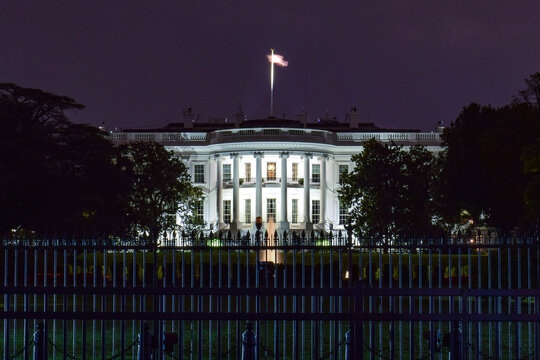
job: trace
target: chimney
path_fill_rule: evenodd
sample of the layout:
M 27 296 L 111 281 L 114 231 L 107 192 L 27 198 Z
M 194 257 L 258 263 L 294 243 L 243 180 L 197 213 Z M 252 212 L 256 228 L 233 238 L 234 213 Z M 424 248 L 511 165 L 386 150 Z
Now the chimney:
M 297 119 L 301 124 L 304 127 L 306 127 L 307 122 L 308 118 L 307 112 L 304 110 L 297 114 Z
M 441 119 L 441 121 L 439 121 L 436 129 L 438 133 L 443 133 L 445 126 L 444 127 L 444 123 Z
M 360 115 L 358 112 L 356 107 L 353 107 L 349 112 L 346 116 L 348 120 L 351 129 L 352 128 L 358 128 L 359 125 Z
M 236 128 L 240 127 L 240 126 L 246 119 L 246 117 L 244 113 L 240 111 L 235 114 L 235 126 Z
M 183 113 L 183 120 L 184 128 L 193 128 L 193 123 L 195 119 L 193 112 L 191 107 L 186 110 L 183 110 L 182 115 Z

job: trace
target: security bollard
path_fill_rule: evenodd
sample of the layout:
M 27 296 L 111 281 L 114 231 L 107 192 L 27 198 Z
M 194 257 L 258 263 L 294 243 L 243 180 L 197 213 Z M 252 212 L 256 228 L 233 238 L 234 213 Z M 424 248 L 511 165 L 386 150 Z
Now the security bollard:
M 345 353 L 345 360 L 353 360 L 352 337 L 352 331 L 350 328 L 345 334 L 345 346 L 346 344 Z
M 247 322 L 246 325 L 247 330 L 242 334 L 242 360 L 256 360 L 256 346 L 257 340 L 256 335 L 253 329 L 253 325 L 251 322 Z
M 43 322 L 38 322 L 37 326 L 37 330 L 34 336 L 34 360 L 47 360 L 47 344 L 45 340 L 45 328 Z

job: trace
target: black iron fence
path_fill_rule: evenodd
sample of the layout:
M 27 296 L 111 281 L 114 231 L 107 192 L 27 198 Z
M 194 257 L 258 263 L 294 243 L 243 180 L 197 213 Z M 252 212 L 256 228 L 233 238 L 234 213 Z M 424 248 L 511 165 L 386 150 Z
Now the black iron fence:
M 88 239 L 50 239 L 5 241 L 0 248 L 0 267 L 3 271 L 0 342 L 4 359 L 249 359 L 251 355 L 259 359 L 537 359 L 540 355 L 540 264 L 540 246 L 536 235 L 490 238 L 477 235 L 440 238 L 416 237 L 382 246 L 379 241 L 350 238 L 336 233 L 334 237 L 299 234 L 274 237 L 262 233 L 248 237 L 217 233 L 201 235 L 171 234 L 157 246 L 146 240 L 134 242 L 111 237 Z

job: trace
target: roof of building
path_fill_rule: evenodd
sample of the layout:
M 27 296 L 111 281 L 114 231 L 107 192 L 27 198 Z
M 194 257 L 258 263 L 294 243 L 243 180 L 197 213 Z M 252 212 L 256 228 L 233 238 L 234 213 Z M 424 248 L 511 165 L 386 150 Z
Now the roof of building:
M 189 120 L 182 122 L 172 122 L 161 128 L 131 129 L 123 129 L 124 132 L 209 132 L 239 128 L 301 128 L 323 130 L 334 132 L 403 132 L 408 133 L 420 132 L 420 130 L 414 129 L 389 129 L 377 127 L 373 122 L 358 122 L 357 126 L 352 127 L 350 122 L 339 122 L 336 118 L 318 118 L 316 122 L 312 122 L 290 119 L 269 116 L 265 118 L 257 119 L 230 120 L 226 118 L 216 119 L 210 119 L 209 121 Z M 192 126 L 185 126 L 188 124 Z

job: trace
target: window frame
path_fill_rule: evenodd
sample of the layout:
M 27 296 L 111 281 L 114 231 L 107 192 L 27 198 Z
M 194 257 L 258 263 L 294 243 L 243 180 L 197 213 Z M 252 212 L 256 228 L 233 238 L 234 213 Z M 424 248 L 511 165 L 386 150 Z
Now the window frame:
M 292 163 L 291 173 L 292 177 L 292 181 L 297 182 L 298 180 L 298 163 Z
M 245 173 L 244 180 L 247 184 L 248 183 L 252 181 L 251 162 L 250 164 L 249 162 L 244 164 L 244 169 Z
M 276 162 L 268 162 L 266 163 L 267 167 L 267 180 L 270 181 L 276 181 L 277 179 L 277 167 Z M 272 164 L 273 166 L 273 170 L 269 168 Z M 271 175 L 272 174 L 274 175 Z
M 313 199 L 312 201 L 311 212 L 311 219 L 312 223 L 316 224 L 320 223 L 320 200 Z M 316 219 L 317 221 L 314 220 Z
M 297 224 L 298 222 L 298 199 L 292 199 L 291 208 L 291 223 L 293 224 Z
M 232 219 L 231 220 L 232 215 L 231 206 L 232 208 L 231 201 L 232 200 L 223 200 L 223 222 L 226 224 L 230 224 Z
M 198 184 L 205 183 L 205 165 L 203 164 L 194 164 L 193 173 L 193 181 Z M 197 169 L 201 169 L 202 167 L 202 171 L 201 173 L 197 172 Z M 198 179 L 199 176 L 202 176 L 202 180 Z
M 196 220 L 202 222 L 200 223 L 204 223 L 204 199 L 198 200 L 195 207 L 195 216 Z
M 339 220 L 339 225 L 344 225 L 347 223 L 348 215 L 349 217 L 348 210 L 348 209 L 342 201 L 340 201 L 339 204 L 339 212 L 338 216 Z
M 311 182 L 314 183 L 320 183 L 321 177 L 321 173 L 320 164 L 314 163 L 311 167 Z M 317 167 L 318 171 L 316 172 L 315 170 Z
M 244 217 L 245 223 L 249 223 L 248 224 L 252 222 L 251 202 L 251 199 L 245 199 L 244 202 Z
M 344 178 L 343 180 L 343 176 L 348 174 L 349 172 L 349 165 L 347 164 L 339 164 L 338 167 L 338 177 L 339 175 L 338 181 L 340 185 L 343 184 Z M 342 168 L 344 168 L 347 170 L 343 171 L 342 172 Z
M 231 182 L 232 180 L 232 168 L 231 164 L 223 164 L 222 167 L 222 178 L 223 182 Z M 228 172 L 225 171 L 226 167 L 228 170 Z
M 269 223 L 270 219 L 270 215 L 273 215 L 273 220 L 274 224 L 276 223 L 277 215 L 276 211 L 277 205 L 276 199 L 274 198 L 266 198 L 267 202 L 266 213 L 267 223 Z M 272 203 L 272 207 L 271 205 Z

